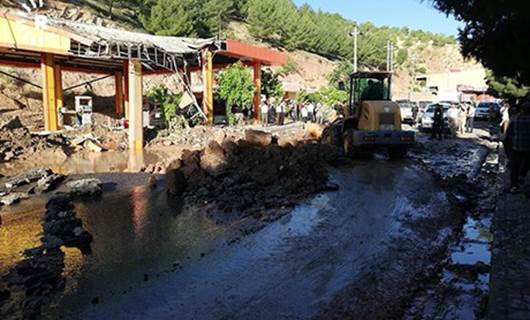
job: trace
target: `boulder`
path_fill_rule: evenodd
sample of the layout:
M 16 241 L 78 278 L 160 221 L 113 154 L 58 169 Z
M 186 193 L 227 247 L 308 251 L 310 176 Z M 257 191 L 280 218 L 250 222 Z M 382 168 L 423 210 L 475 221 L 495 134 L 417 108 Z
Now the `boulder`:
M 227 158 L 221 145 L 215 141 L 211 141 L 204 151 L 200 159 L 200 167 L 212 176 L 216 177 L 222 174 L 223 168 L 226 164 Z
M 272 135 L 271 133 L 255 130 L 245 130 L 245 140 L 251 144 L 252 144 L 265 147 L 266 146 L 270 145 L 272 142 Z
M 79 180 L 71 181 L 66 184 L 67 192 L 73 195 L 82 196 L 96 196 L 102 194 L 102 182 L 98 179 L 90 178 L 92 179 L 83 179 Z
M 307 123 L 305 126 L 305 137 L 309 139 L 315 139 L 317 140 L 321 138 L 326 126 L 314 123 Z
M 26 193 L 16 192 L 18 193 L 12 193 L 7 195 L 0 198 L 0 205 L 6 206 L 10 206 L 19 202 L 20 200 L 29 198 L 28 194 Z
M 52 190 L 58 187 L 64 179 L 65 177 L 62 175 L 55 174 L 51 174 L 51 175 L 43 177 L 37 181 L 36 185 L 31 189 L 32 192 L 38 194 L 47 192 Z

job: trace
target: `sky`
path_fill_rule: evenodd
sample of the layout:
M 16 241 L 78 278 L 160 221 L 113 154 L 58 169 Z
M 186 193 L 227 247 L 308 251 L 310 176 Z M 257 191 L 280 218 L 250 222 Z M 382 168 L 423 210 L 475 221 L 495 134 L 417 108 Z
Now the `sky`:
M 353 21 L 366 22 L 371 22 L 378 26 L 388 25 L 387 26 L 405 27 L 450 35 L 457 35 L 460 24 L 453 17 L 449 17 L 433 8 L 429 0 L 422 1 L 418 0 L 293 0 L 298 5 L 307 3 L 315 9 L 319 9 L 330 12 L 336 12 Z

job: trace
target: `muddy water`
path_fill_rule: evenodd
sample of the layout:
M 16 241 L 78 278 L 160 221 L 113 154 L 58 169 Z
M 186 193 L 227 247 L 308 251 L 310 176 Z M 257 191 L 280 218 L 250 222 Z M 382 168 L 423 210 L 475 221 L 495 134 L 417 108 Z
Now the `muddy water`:
M 357 277 L 360 270 L 370 266 L 374 259 L 387 251 L 393 238 L 405 232 L 399 219 L 432 215 L 432 206 L 442 195 L 428 176 L 401 163 L 372 162 L 358 164 L 354 169 L 341 169 L 332 173 L 333 180 L 341 186 L 341 191 L 320 195 L 296 208 L 287 216 L 256 233 L 229 244 L 235 233 L 230 227 L 216 226 L 198 211 L 179 212 L 179 204 L 169 201 L 162 190 L 151 191 L 141 187 L 105 194 L 103 200 L 77 204 L 77 211 L 94 238 L 92 255 L 82 257 L 77 250 L 66 250 L 66 274 L 68 279 L 66 291 L 54 300 L 45 313 L 48 318 L 119 319 L 229 319 L 240 318 L 275 319 L 310 318 L 338 292 Z M 18 230 L 1 238 L 0 256 L 6 267 L 15 263 L 14 255 L 35 240 L 42 203 L 35 203 L 34 208 L 24 213 L 15 225 Z M 0 227 L 0 233 L 11 229 L 11 222 Z M 98 304 L 91 303 L 97 297 Z

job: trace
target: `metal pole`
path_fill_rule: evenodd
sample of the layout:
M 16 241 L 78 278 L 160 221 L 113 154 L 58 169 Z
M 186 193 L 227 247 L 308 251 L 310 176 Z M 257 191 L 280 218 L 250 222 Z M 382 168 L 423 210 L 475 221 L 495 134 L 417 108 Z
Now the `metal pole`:
M 355 74 L 358 70 L 358 31 L 358 27 L 359 26 L 355 25 L 353 37 L 354 37 L 354 55 L 353 68 Z

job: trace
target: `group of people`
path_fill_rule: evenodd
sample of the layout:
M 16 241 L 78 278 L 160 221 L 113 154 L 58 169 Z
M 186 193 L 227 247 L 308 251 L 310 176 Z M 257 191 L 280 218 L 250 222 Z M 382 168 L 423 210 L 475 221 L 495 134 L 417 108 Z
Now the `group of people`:
M 285 124 L 286 119 L 290 118 L 293 122 L 302 121 L 305 123 L 312 122 L 323 123 L 327 117 L 325 113 L 325 108 L 319 103 L 307 102 L 299 104 L 287 99 L 278 101 L 274 98 L 268 98 L 270 99 L 263 98 L 260 107 L 261 118 L 262 125 L 267 126 L 273 123 L 280 126 Z
M 451 104 L 447 111 L 447 128 L 445 122 L 446 112 L 442 104 L 436 104 L 434 111 L 432 133 L 431 139 L 437 138 L 442 141 L 446 133 L 447 129 L 449 129 L 450 134 L 453 138 L 460 134 L 469 133 L 473 133 L 474 129 L 474 122 L 476 107 L 471 103 L 461 103 L 457 104 Z
M 504 146 L 508 160 L 508 166 L 510 170 L 510 177 L 511 183 L 508 192 L 513 193 L 518 193 L 521 183 L 524 183 L 526 176 L 530 168 L 530 100 L 526 100 L 520 104 L 505 104 L 501 111 L 501 115 L 502 119 L 500 124 L 503 137 Z

